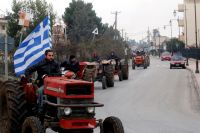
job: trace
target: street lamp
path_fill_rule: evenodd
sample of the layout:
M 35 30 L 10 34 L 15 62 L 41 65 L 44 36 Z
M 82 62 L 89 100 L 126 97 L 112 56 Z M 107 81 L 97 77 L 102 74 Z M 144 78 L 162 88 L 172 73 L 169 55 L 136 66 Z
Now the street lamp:
M 164 28 L 165 31 L 166 27 L 166 26 L 170 26 L 171 32 L 170 30 L 171 34 L 171 41 L 172 39 L 172 19 L 170 19 L 169 24 L 170 25 L 164 25 L 163 29 Z M 170 45 L 171 53 L 172 51 L 172 45 Z
M 179 20 L 180 20 L 179 17 L 179 15 L 177 19 L 179 30 L 179 41 L 180 39 L 180 31 Z M 173 15 L 174 13 L 174 17 L 176 17 L 177 13 L 175 12 L 178 10 L 174 10 Z
M 195 36 L 196 44 L 196 48 L 198 48 L 197 41 L 197 19 L 196 6 L 196 0 L 194 0 L 194 5 L 195 19 Z M 199 68 L 198 59 L 196 59 L 196 68 L 195 73 L 199 73 Z
M 172 19 L 170 19 L 169 24 L 170 22 L 171 34 L 171 42 L 172 40 Z M 173 53 L 172 50 L 173 51 L 172 47 L 172 43 L 171 46 L 171 54 Z

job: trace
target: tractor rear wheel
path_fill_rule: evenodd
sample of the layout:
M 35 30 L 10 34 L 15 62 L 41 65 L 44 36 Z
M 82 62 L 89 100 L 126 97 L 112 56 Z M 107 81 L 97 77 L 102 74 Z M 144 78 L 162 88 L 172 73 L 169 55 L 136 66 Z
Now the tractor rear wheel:
M 135 67 L 135 63 L 132 63 L 132 68 L 134 71 Z
M 107 89 L 107 83 L 106 76 L 103 76 L 102 79 L 102 89 Z
M 122 71 L 123 78 L 124 80 L 128 80 L 129 74 L 129 68 L 127 63 L 126 65 L 122 65 L 121 71 Z
M 120 69 L 118 73 L 119 81 L 123 81 L 123 75 L 121 70 Z
M 105 66 L 105 74 L 108 88 L 109 87 L 114 87 L 114 70 L 112 65 L 110 64 L 109 64 Z
M 119 118 L 112 116 L 110 117 L 108 117 L 104 120 L 103 125 L 103 133 L 124 133 L 124 129 L 121 121 Z
M 1 100 L 0 106 L 1 104 L 0 111 L 1 115 L 0 120 L 0 132 L 3 133 L 20 133 L 21 131 L 22 124 L 27 114 L 25 95 L 25 94 L 22 87 L 19 83 L 18 81 L 7 81 L 0 83 L 0 102 Z
M 88 129 L 74 130 L 62 130 L 61 128 L 61 130 L 57 132 L 62 133 L 93 133 L 93 129 Z
M 148 64 L 144 63 L 143 68 L 146 69 L 147 69 L 147 65 Z
M 45 131 L 40 121 L 37 117 L 32 116 L 27 118 L 26 118 L 23 124 L 22 131 L 22 133 L 45 133 Z

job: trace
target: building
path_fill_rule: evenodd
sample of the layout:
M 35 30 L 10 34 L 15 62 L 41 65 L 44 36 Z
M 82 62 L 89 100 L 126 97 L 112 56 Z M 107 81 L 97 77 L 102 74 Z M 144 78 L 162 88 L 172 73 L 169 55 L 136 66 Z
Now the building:
M 192 46 L 196 46 L 196 42 L 195 27 L 195 7 L 194 0 L 184 0 L 184 3 L 178 5 L 178 11 L 182 13 L 183 13 L 183 19 L 180 19 L 179 22 L 179 27 L 182 27 L 183 29 L 183 35 L 179 37 L 187 44 L 187 46 L 191 47 Z M 197 23 L 197 37 L 198 47 L 200 44 L 200 0 L 196 0 L 196 13 L 197 19 L 196 17 Z
M 6 17 L 2 15 L 0 15 L 0 61 L 3 57 L 4 53 L 5 48 L 4 50 L 5 46 L 5 35 L 7 35 L 7 25 L 8 21 Z M 8 53 L 12 51 L 14 48 L 14 39 L 10 37 L 9 36 L 7 40 L 8 44 Z
M 1 34 L 5 35 L 6 33 L 6 29 L 7 21 L 3 15 L 0 15 L 0 34 Z
M 166 43 L 165 42 L 169 40 L 169 38 L 165 36 L 158 36 L 154 37 L 154 39 L 152 40 L 153 48 L 151 49 L 157 49 L 155 50 L 161 49 L 166 50 Z

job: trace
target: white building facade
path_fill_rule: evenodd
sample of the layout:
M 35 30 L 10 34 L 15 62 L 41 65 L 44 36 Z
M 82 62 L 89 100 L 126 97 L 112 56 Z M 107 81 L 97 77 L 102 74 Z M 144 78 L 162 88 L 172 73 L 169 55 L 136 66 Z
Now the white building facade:
M 183 27 L 183 36 L 179 38 L 185 39 L 184 40 L 184 42 L 188 45 L 186 46 L 193 47 L 191 46 L 195 47 L 196 45 L 196 38 L 195 25 L 195 21 L 197 25 L 197 42 L 198 48 L 200 45 L 200 0 L 196 0 L 196 21 L 195 20 L 195 4 L 194 2 L 195 0 L 184 0 L 184 4 L 179 4 L 178 7 L 178 11 L 183 13 L 183 17 L 184 16 L 182 20 L 180 18 L 179 26 L 182 27 Z

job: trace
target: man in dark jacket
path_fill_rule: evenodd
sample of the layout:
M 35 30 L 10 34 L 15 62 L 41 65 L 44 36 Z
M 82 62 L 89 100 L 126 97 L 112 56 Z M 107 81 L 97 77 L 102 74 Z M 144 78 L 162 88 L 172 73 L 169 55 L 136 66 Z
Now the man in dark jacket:
M 60 76 L 61 74 L 59 64 L 54 61 L 54 57 L 53 52 L 52 50 L 46 50 L 45 53 L 45 59 L 41 61 L 37 64 L 30 67 L 26 69 L 25 74 L 26 77 L 30 77 L 31 76 L 33 72 L 37 71 L 38 76 L 37 79 L 37 83 L 39 87 L 43 85 L 43 80 L 45 76 Z
M 111 59 L 119 60 L 120 58 L 116 55 L 114 51 L 112 51 L 110 55 L 108 57 L 109 61 Z
M 38 95 L 37 102 L 38 104 L 39 112 L 42 112 L 43 108 L 43 89 L 44 91 L 43 81 L 46 75 L 47 76 L 60 76 L 61 74 L 59 66 L 59 64 L 54 61 L 54 57 L 53 52 L 52 50 L 46 50 L 45 53 L 45 59 L 40 62 L 37 64 L 30 67 L 26 69 L 25 74 L 25 75 L 28 79 L 32 74 L 32 73 L 37 71 L 38 76 L 36 82 L 37 80 L 37 84 L 39 88 L 38 89 L 38 93 L 37 91 Z
M 112 59 L 116 61 L 115 70 L 118 70 L 119 69 L 119 65 L 120 59 L 115 53 L 113 50 L 109 56 L 108 55 L 108 60 L 112 60 Z
M 63 61 L 65 62 L 61 63 L 61 67 L 64 67 L 64 70 L 68 70 L 74 72 L 76 74 L 80 69 L 79 63 L 74 55 L 70 55 L 69 61 Z

